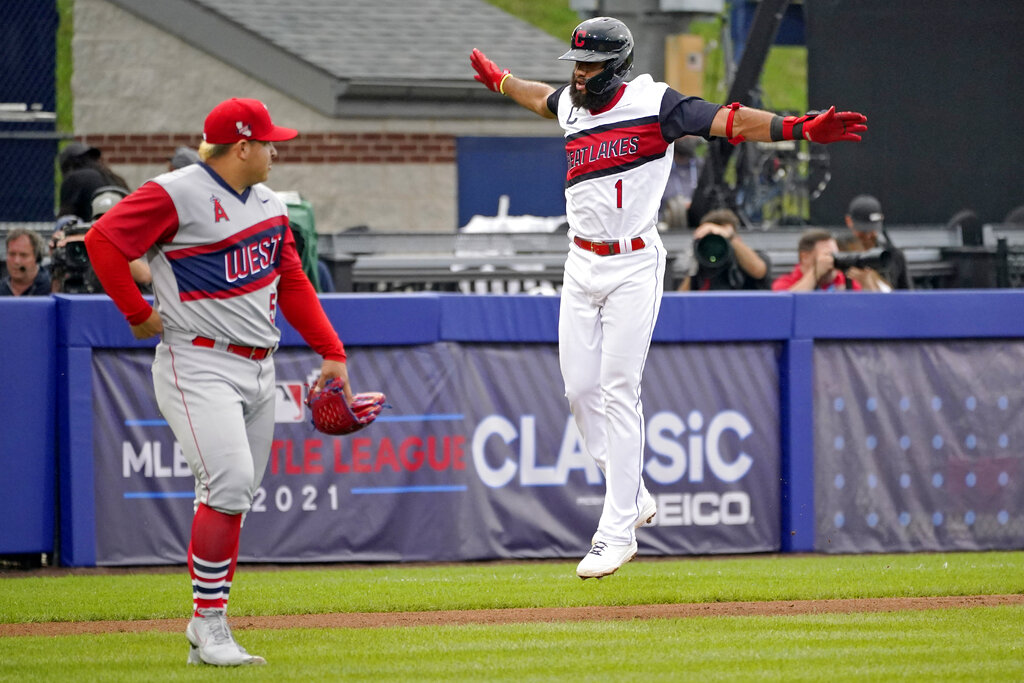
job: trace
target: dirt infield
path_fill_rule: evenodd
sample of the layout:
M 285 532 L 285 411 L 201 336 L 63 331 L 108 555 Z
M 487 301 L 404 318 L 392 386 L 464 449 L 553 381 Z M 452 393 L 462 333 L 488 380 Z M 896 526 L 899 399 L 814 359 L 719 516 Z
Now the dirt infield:
M 632 620 L 662 618 L 671 619 L 701 617 L 746 616 L 776 616 L 833 613 L 877 612 L 982 607 L 1024 604 L 1024 594 L 1001 595 L 883 598 L 758 602 L 738 602 L 576 607 L 568 608 L 526 608 L 378 613 L 344 613 L 304 615 L 236 616 L 231 618 L 232 629 L 332 628 L 336 629 L 545 622 Z M 50 636 L 155 631 L 177 632 L 185 629 L 187 619 L 172 619 L 123 621 L 61 622 L 0 624 L 0 637 L 21 636 Z

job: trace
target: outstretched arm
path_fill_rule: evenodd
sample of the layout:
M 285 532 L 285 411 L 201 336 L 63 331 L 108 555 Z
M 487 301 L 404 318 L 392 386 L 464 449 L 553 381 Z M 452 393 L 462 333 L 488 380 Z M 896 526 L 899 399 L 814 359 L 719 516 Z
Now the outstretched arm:
M 801 117 L 789 116 L 785 117 L 766 111 L 735 104 L 723 106 L 716 114 L 711 127 L 711 135 L 727 138 L 733 144 L 746 140 L 764 142 L 805 139 L 812 142 L 824 144 L 839 141 L 860 141 L 862 132 L 867 131 L 866 116 L 857 112 L 836 112 L 834 106 L 824 112 L 810 113 Z
M 535 81 L 524 80 L 513 76 L 509 70 L 500 68 L 478 49 L 474 49 L 471 54 L 470 60 L 473 67 L 477 72 L 474 78 L 493 91 L 506 95 L 522 106 L 545 118 L 555 118 L 555 114 L 551 112 L 547 105 L 547 98 L 554 92 L 554 88 L 547 84 Z

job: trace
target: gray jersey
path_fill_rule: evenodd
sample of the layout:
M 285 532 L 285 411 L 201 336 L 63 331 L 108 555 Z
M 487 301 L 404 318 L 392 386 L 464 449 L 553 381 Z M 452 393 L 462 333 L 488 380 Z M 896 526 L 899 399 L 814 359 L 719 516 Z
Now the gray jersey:
M 156 242 L 147 253 L 152 272 L 156 307 L 168 329 L 259 347 L 274 347 L 281 334 L 275 323 L 278 272 L 288 230 L 287 208 L 281 199 L 264 184 L 256 184 L 239 195 L 204 165 L 196 164 L 159 176 L 152 181 L 164 189 L 170 198 L 177 216 L 178 228 L 170 242 Z

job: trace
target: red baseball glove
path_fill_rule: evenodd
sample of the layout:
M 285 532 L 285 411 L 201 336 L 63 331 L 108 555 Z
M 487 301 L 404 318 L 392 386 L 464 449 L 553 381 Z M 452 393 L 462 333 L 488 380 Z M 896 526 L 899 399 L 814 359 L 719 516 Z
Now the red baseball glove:
M 376 419 L 386 403 L 386 396 L 380 392 L 365 392 L 354 395 L 351 404 L 347 403 L 344 391 L 345 382 L 339 378 L 333 378 L 319 391 L 310 391 L 305 402 L 311 412 L 313 425 L 320 432 L 332 435 L 342 435 L 349 434 L 364 428 Z

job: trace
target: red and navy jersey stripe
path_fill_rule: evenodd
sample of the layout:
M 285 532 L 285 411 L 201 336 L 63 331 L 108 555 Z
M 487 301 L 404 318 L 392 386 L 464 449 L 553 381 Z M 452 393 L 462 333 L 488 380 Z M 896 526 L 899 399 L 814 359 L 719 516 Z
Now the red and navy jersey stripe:
M 720 107 L 697 98 L 685 97 L 644 73 L 622 87 L 604 108 L 594 110 L 575 106 L 570 92 L 565 88 L 552 92 L 547 105 L 556 115 L 565 133 L 567 172 L 565 189 L 567 221 L 571 231 L 588 239 L 599 240 L 631 238 L 651 228 L 656 224 L 659 205 L 671 167 L 671 144 L 682 134 L 707 135 L 714 115 Z
M 565 136 L 568 166 L 566 187 L 586 180 L 623 172 L 661 158 L 669 145 L 675 140 L 686 135 L 709 137 L 711 123 L 720 106 L 697 97 L 684 95 L 668 87 L 662 96 L 658 114 L 598 126 Z M 558 99 L 567 86 L 562 86 L 548 97 L 548 108 L 557 115 Z
M 278 274 L 288 221 L 286 216 L 277 216 L 256 224 L 219 242 L 165 252 L 175 277 L 181 301 L 193 301 L 203 299 L 224 299 L 244 295 L 272 284 Z
M 656 115 L 604 125 L 566 136 L 566 151 L 568 166 L 566 183 L 567 187 L 586 180 L 620 173 L 640 166 L 663 157 L 669 144 L 661 134 L 661 125 Z

